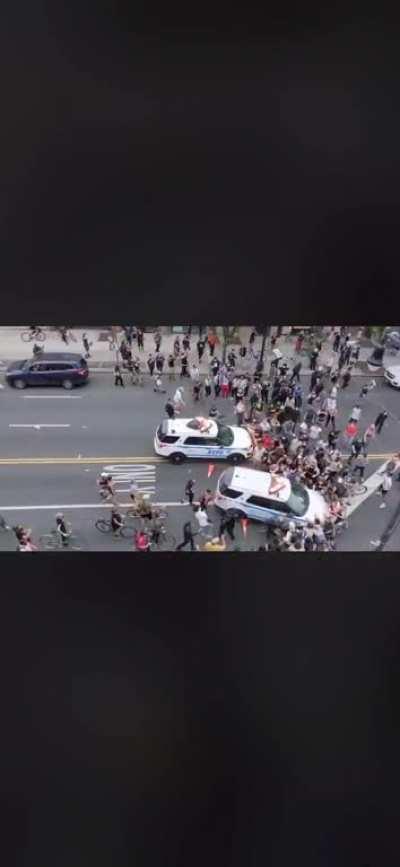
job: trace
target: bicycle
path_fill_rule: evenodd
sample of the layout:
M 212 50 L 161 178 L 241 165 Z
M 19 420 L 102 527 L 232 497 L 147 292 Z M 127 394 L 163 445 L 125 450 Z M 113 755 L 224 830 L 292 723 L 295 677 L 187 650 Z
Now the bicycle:
M 144 385 L 144 380 L 142 374 L 140 374 L 133 372 L 131 375 L 131 384 L 134 386 L 143 387 Z
M 361 496 L 366 493 L 367 493 L 368 489 L 366 485 L 360 482 L 355 479 L 351 479 L 346 483 L 347 489 L 347 497 L 350 498 L 357 496 Z
M 46 333 L 40 328 L 38 328 L 34 331 L 24 331 L 20 334 L 22 342 L 31 342 L 36 339 L 38 342 L 44 342 L 46 338 Z
M 39 540 L 39 547 L 49 551 L 81 551 L 81 546 L 77 541 L 76 537 L 71 532 L 69 535 L 67 544 L 63 544 L 62 538 L 57 530 L 53 530 L 48 534 L 43 535 Z
M 177 544 L 176 539 L 174 535 L 166 531 L 165 527 L 163 526 L 157 531 L 151 531 L 151 549 L 162 550 L 175 550 Z M 155 536 L 158 536 L 156 541 Z
M 95 522 L 95 528 L 103 534 L 109 534 L 113 532 L 111 520 L 104 519 L 100 519 Z M 120 529 L 118 534 L 116 533 L 114 534 L 114 538 L 123 538 L 128 539 L 132 538 L 135 529 L 124 524 Z

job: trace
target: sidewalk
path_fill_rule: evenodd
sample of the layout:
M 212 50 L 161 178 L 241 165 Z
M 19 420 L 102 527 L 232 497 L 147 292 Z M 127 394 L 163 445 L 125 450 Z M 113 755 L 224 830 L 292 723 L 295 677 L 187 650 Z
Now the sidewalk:
M 105 336 L 107 332 L 99 328 L 93 329 L 76 328 L 73 332 L 76 342 L 71 341 L 67 347 L 59 335 L 45 327 L 46 340 L 43 346 L 46 352 L 83 352 L 82 335 L 87 334 L 91 347 L 91 357 L 88 361 L 90 369 L 94 371 L 111 371 L 116 361 L 116 351 L 111 351 Z M 23 343 L 20 334 L 27 327 L 0 327 L 0 369 L 4 370 L 11 362 L 31 357 L 32 351 L 32 343 Z M 294 351 L 295 339 L 284 336 L 278 339 L 277 346 L 290 365 L 300 360 L 303 366 L 301 374 L 310 375 L 308 356 L 296 356 Z M 150 352 L 154 353 L 155 347 L 152 333 L 145 333 L 144 338 L 144 352 L 138 353 L 136 341 L 132 344 L 133 354 L 139 355 L 146 373 L 147 369 L 146 361 Z M 364 346 L 361 350 L 359 362 L 353 371 L 353 375 L 372 376 L 365 365 L 372 349 Z M 256 360 L 247 356 L 244 362 L 238 355 L 238 346 L 234 345 L 237 358 L 236 369 L 240 372 L 254 372 Z M 173 346 L 176 335 L 162 335 L 161 350 L 166 357 L 173 351 Z M 210 355 L 207 347 L 199 368 L 203 375 L 209 372 Z M 326 363 L 332 354 L 330 341 L 323 347 L 320 357 L 322 364 Z M 189 363 L 198 362 L 196 344 L 198 337 L 194 336 L 192 340 Z M 272 356 L 270 340 L 267 340 L 265 356 L 265 369 L 268 373 Z M 260 353 L 263 337 L 257 336 L 254 347 L 256 353 Z M 245 328 L 242 333 L 242 339 L 248 339 L 251 328 Z M 221 359 L 222 347 L 218 344 L 215 355 Z

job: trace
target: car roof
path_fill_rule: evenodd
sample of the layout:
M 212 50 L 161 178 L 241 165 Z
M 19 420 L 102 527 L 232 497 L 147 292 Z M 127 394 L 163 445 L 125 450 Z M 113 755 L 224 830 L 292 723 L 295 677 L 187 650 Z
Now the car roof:
M 235 490 L 239 490 L 244 492 L 266 497 L 270 499 L 275 499 L 280 502 L 285 502 L 289 499 L 291 492 L 291 485 L 290 481 L 281 475 L 274 474 L 274 477 L 285 483 L 285 487 L 276 494 L 271 494 L 269 491 L 272 481 L 272 477 L 271 473 L 240 467 L 238 467 L 233 470 L 227 472 L 232 475 L 228 485 Z
M 168 435 L 172 434 L 181 435 L 185 434 L 200 437 L 209 438 L 211 434 L 209 433 L 203 432 L 187 425 L 194 420 L 190 418 L 187 419 L 175 419 L 165 420 L 163 423 L 163 429 Z M 215 435 L 215 428 L 216 426 L 214 420 L 208 419 L 215 427 L 214 428 L 213 434 Z
M 44 352 L 35 360 L 40 361 L 67 361 L 65 362 L 74 361 L 79 361 L 82 359 L 82 355 L 77 353 L 51 352 Z

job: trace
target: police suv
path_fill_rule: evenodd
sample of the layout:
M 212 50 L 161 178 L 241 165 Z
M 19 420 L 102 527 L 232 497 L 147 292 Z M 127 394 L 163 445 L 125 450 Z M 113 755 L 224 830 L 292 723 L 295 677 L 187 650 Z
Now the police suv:
M 329 512 L 328 504 L 320 493 L 309 489 L 297 482 L 291 482 L 283 476 L 245 468 L 235 468 L 226 471 L 219 477 L 215 499 L 215 504 L 217 508 L 236 518 L 248 518 L 265 523 L 279 525 L 292 521 L 296 524 L 303 525 L 318 519 L 323 523 L 328 518 Z
M 196 418 L 194 419 L 174 419 L 164 420 L 158 428 L 155 435 L 154 446 L 156 454 L 169 458 L 172 462 L 177 464 L 182 463 L 185 459 L 202 458 L 210 460 L 228 460 L 236 464 L 242 462 L 253 455 L 253 444 L 249 433 L 245 428 L 226 425 L 211 419 Z

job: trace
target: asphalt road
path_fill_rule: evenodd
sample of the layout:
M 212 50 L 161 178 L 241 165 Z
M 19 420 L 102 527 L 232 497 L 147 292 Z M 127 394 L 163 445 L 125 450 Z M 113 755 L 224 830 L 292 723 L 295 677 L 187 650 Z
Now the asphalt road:
M 155 456 L 153 450 L 153 433 L 163 414 L 165 395 L 154 394 L 149 383 L 143 390 L 128 386 L 124 389 L 115 388 L 110 374 L 93 374 L 89 387 L 66 394 L 60 389 L 33 389 L 20 393 L 6 387 L 0 393 L 0 474 L 0 509 L 10 524 L 19 521 L 32 527 L 36 537 L 49 530 L 53 524 L 55 511 L 61 507 L 71 522 L 83 548 L 89 550 L 127 550 L 131 544 L 124 540 L 116 541 L 97 532 L 93 524 L 104 512 L 99 503 L 95 479 L 104 466 L 117 467 L 120 502 L 127 502 L 128 480 L 134 476 L 142 489 L 158 502 L 169 503 L 169 528 L 180 540 L 182 524 L 191 516 L 190 507 L 181 503 L 186 482 L 189 477 L 195 478 L 198 493 L 208 487 L 214 488 L 216 479 L 225 464 L 218 464 L 211 480 L 207 480 L 208 462 L 195 462 L 176 467 Z M 368 465 L 368 475 L 373 475 L 382 464 L 385 456 L 400 448 L 400 395 L 380 380 L 377 388 L 363 403 L 362 425 L 367 425 L 383 407 L 389 412 L 389 419 L 371 451 L 376 457 Z M 340 550 L 371 550 L 370 539 L 378 537 L 390 516 L 391 509 L 397 501 L 395 485 L 385 510 L 379 510 L 380 499 L 372 493 L 353 513 L 349 530 L 339 539 Z M 340 397 L 341 414 L 339 428 L 345 422 L 357 399 L 363 380 L 358 377 Z M 249 528 L 246 539 L 240 526 L 237 530 L 237 542 L 242 549 L 257 548 L 260 538 L 259 528 L 255 525 Z M 220 399 L 219 404 L 228 421 L 234 421 L 231 402 Z M 14 541 L 10 534 L 1 534 L 0 549 L 13 549 Z M 400 531 L 392 539 L 387 550 L 400 550 Z M 194 412 L 195 405 L 188 398 L 188 416 Z M 201 411 L 207 414 L 208 402 L 201 405 Z

